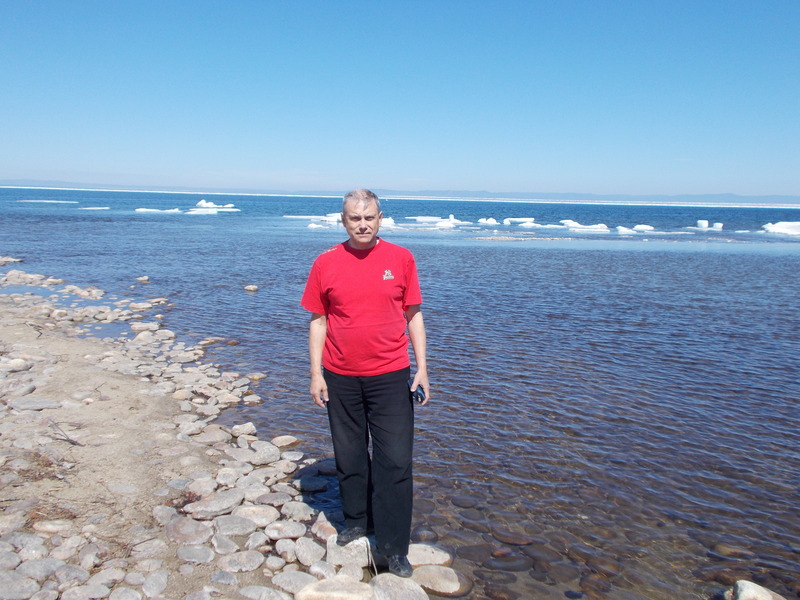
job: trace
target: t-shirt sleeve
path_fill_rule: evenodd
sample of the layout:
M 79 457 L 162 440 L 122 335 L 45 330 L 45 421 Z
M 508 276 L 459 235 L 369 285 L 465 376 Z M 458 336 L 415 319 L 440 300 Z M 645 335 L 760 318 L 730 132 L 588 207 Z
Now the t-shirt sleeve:
M 405 311 L 411 306 L 422 304 L 422 299 L 415 259 L 413 255 L 409 257 L 405 272 L 406 281 L 405 282 L 405 291 L 403 299 L 403 310 Z
M 320 278 L 320 270 L 316 260 L 310 271 L 300 303 L 303 308 L 310 312 L 323 315 L 327 314 L 328 308 L 327 300 L 322 290 Z

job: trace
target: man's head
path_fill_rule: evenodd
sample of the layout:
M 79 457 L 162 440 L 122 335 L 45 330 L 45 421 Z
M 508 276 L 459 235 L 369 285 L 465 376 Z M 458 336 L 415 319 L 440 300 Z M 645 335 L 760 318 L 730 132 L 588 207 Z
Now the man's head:
M 382 218 L 379 198 L 372 192 L 365 189 L 358 189 L 350 192 L 343 197 L 342 222 L 348 234 L 351 247 L 358 249 L 367 249 L 373 247 L 377 242 L 377 236 Z

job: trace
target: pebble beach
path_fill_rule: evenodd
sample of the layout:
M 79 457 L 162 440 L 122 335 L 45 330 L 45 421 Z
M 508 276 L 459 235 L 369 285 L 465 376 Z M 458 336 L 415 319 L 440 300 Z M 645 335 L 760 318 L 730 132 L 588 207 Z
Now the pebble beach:
M 469 575 L 453 568 L 453 551 L 428 540 L 412 544 L 409 555 L 415 574 L 408 580 L 389 574 L 366 538 L 340 548 L 335 541 L 342 514 L 321 508 L 316 496 L 336 484 L 333 461 L 304 456 L 302 440 L 280 433 L 280 424 L 261 432 L 250 422 L 223 426 L 214 422 L 227 406 L 261 402 L 250 386 L 265 374 L 227 372 L 204 360 L 206 340 L 192 347 L 178 341 L 175 332 L 162 327 L 159 311 L 170 299 L 107 300 L 102 289 L 77 287 L 57 278 L 21 271 L 8 256 L 0 264 L 10 266 L 0 281 L 0 600 L 140 600 L 144 598 L 182 600 L 222 598 L 259 600 L 479 598 Z M 731 600 L 779 600 L 783 597 L 748 581 L 737 581 L 724 595 Z M 587 588 L 583 598 L 608 598 Z M 517 598 L 500 590 L 490 598 Z M 114 328 L 115 337 L 99 337 Z M 556 597 L 544 591 L 541 598 Z

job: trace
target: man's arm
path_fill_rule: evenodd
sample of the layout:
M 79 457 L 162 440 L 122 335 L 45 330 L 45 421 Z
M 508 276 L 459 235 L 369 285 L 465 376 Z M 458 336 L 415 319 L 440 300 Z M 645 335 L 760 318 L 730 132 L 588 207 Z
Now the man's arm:
M 412 385 L 412 390 L 416 390 L 418 386 L 421 386 L 425 393 L 426 398 L 422 405 L 426 404 L 430 400 L 431 394 L 427 369 L 427 359 L 426 354 L 427 340 L 425 327 L 420 305 L 413 305 L 408 307 L 406 314 L 408 325 L 408 331 L 414 353 L 417 370 Z
M 322 372 L 322 359 L 323 349 L 327 332 L 327 320 L 325 315 L 313 313 L 311 318 L 309 332 L 310 380 L 310 393 L 314 402 L 320 407 L 324 407 L 328 399 L 327 387 Z

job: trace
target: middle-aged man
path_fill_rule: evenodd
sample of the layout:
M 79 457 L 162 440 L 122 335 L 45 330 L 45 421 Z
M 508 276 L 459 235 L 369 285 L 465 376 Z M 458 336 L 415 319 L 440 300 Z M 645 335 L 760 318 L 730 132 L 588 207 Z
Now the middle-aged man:
M 413 571 L 407 558 L 412 514 L 412 459 L 414 408 L 409 392 L 410 364 L 408 347 L 410 337 L 417 368 L 410 390 L 424 389 L 426 402 L 431 398 L 426 360 L 426 333 L 420 306 L 422 300 L 413 253 L 378 237 L 382 216 L 379 198 L 369 190 L 356 190 L 344 196 L 341 220 L 350 238 L 319 255 L 312 266 L 300 304 L 312 314 L 309 331 L 310 391 L 313 401 L 328 412 L 346 528 L 338 536 L 337 543 L 344 545 L 367 534 L 374 528 L 377 552 L 387 557 L 390 572 L 407 578 Z M 370 437 L 372 441 L 372 457 L 369 453 Z

